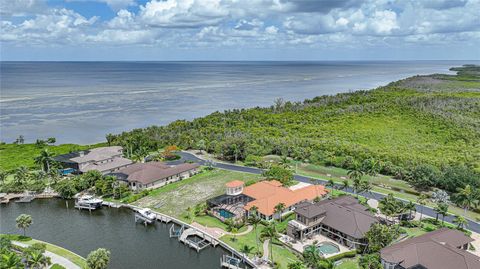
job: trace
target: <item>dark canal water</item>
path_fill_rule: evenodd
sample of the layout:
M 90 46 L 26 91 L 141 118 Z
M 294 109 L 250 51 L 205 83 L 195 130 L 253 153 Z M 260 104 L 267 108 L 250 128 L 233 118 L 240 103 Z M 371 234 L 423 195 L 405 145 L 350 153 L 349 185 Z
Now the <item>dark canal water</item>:
M 15 226 L 15 218 L 22 213 L 31 214 L 34 224 L 26 231 L 29 236 L 61 246 L 86 257 L 90 251 L 102 247 L 109 249 L 111 253 L 111 262 L 109 268 L 120 269 L 144 268 L 181 269 L 187 268 L 204 269 L 220 268 L 220 257 L 226 252 L 221 248 L 207 247 L 199 253 L 187 247 L 174 238 L 169 238 L 168 230 L 169 226 L 159 223 L 146 227 L 140 224 L 135 224 L 133 212 L 129 209 L 103 208 L 94 212 L 82 211 L 73 208 L 73 202 L 70 202 L 70 209 L 66 208 L 65 201 L 57 199 L 41 199 L 26 203 L 11 203 L 7 205 L 0 205 L 0 233 L 21 233 Z

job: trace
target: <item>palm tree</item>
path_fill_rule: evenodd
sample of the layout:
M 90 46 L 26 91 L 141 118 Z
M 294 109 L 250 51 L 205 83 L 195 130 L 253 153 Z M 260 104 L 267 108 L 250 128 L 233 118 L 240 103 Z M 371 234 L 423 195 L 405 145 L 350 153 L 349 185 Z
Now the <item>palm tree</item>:
M 352 169 L 347 172 L 347 176 L 348 175 L 350 179 L 354 180 L 356 179 L 361 180 L 361 179 L 364 175 L 364 173 L 360 168 L 358 164 L 359 163 L 355 163 Z
M 360 194 L 361 192 L 370 193 L 372 191 L 373 187 L 369 181 L 368 180 L 364 180 L 360 182 L 359 190 Z
M 422 220 L 423 214 L 423 209 L 424 207 L 427 203 L 428 195 L 424 193 L 421 193 L 417 200 L 417 203 L 421 205 L 420 210 L 421 210 L 420 221 Z
M 468 222 L 465 217 L 458 215 L 457 214 L 455 218 L 452 222 L 457 224 L 457 228 L 462 229 L 468 224 Z
M 353 188 L 354 192 L 358 199 L 358 194 L 361 189 L 362 185 L 362 183 L 361 178 L 354 178 L 353 181 Z
M 233 226 L 230 230 L 231 235 L 232 233 L 232 239 L 230 240 L 235 241 L 236 241 L 237 237 L 236 239 L 236 235 L 238 232 L 238 228 L 234 226 L 234 228 Z
M 242 246 L 240 250 L 242 254 L 243 253 L 245 257 L 245 258 L 249 255 L 254 248 L 255 247 L 251 247 L 245 244 L 245 245 Z
M 364 173 L 360 168 L 358 164 L 359 163 L 355 163 L 352 169 L 348 171 L 347 176 L 348 174 L 349 178 L 353 180 L 353 188 L 356 195 L 360 187 L 362 178 L 364 174 Z
M 282 220 L 282 214 L 286 207 L 287 206 L 283 203 L 281 203 L 277 204 L 274 208 L 274 212 L 276 215 L 277 213 L 281 222 Z
M 444 223 L 444 218 L 445 216 L 448 212 L 448 204 L 444 203 L 439 203 L 434 209 L 434 210 L 436 213 L 436 222 L 438 222 L 438 215 L 442 215 L 442 226 Z
M 110 145 L 111 147 L 111 144 L 115 138 L 115 135 L 114 135 L 110 133 L 106 135 L 106 139 L 109 147 Z
M 53 160 L 53 155 L 47 150 L 49 149 L 43 149 L 40 153 L 40 155 L 35 158 L 35 164 L 39 165 L 42 169 L 43 171 L 47 173 L 50 171 L 50 167 L 53 162 L 55 162 L 54 158 Z
M 388 221 L 388 217 L 392 217 L 400 211 L 401 207 L 402 206 L 400 201 L 396 200 L 393 195 L 391 193 L 379 201 L 379 208 L 382 213 L 386 216 Z
M 276 230 L 276 225 L 275 227 L 274 223 L 270 223 L 269 225 L 264 228 L 261 232 L 260 236 L 265 240 L 269 240 L 270 250 L 270 254 L 272 263 L 274 262 L 273 257 L 273 250 L 272 241 L 278 237 Z
M 22 229 L 23 229 L 23 234 L 25 237 L 26 233 L 26 229 L 33 223 L 32 217 L 30 215 L 24 214 L 20 214 L 16 219 L 16 224 L 17 228 Z
M 306 246 L 303 253 L 304 260 L 306 264 L 309 268 L 311 268 L 315 267 L 320 260 L 321 258 L 319 254 L 319 252 L 315 244 Z
M 28 268 L 46 268 L 49 264 L 50 266 L 51 262 L 50 258 L 45 256 L 40 250 L 36 250 L 28 253 L 27 259 L 27 263 L 30 267 Z
M 21 166 L 17 168 L 14 173 L 14 184 L 17 186 L 23 186 L 28 179 L 29 175 L 29 171 L 27 167 L 23 166 Z
M 409 218 L 411 218 L 412 212 L 417 210 L 416 209 L 416 208 L 414 203 L 410 201 L 410 202 L 404 205 L 404 210 L 408 210 L 409 214 Z
M 253 226 L 255 233 L 256 242 L 257 248 L 257 252 L 259 252 L 260 251 L 259 246 L 258 237 L 258 233 L 257 228 L 259 223 L 261 223 L 261 220 L 256 213 L 249 216 L 249 218 L 247 220 L 248 224 Z M 254 212 L 256 212 L 255 210 Z M 253 207 L 252 208 L 253 210 Z
M 377 174 L 378 170 L 379 162 L 372 158 L 368 160 L 368 164 L 367 173 L 372 176 L 375 176 Z
M 331 179 L 330 178 L 326 184 L 327 189 L 329 187 L 331 188 L 331 192 L 332 194 L 335 186 L 335 182 Z
M 466 215 L 468 209 L 469 209 L 474 205 L 476 204 L 477 196 L 474 189 L 469 185 L 467 185 L 462 189 L 463 188 L 458 188 L 456 197 L 459 204 L 460 205 L 464 208 L 464 214 Z
M 103 248 L 100 248 L 96 250 L 89 253 L 86 260 L 87 266 L 90 269 L 106 269 L 108 266 L 110 259 L 110 251 L 107 250 Z
M 19 255 L 18 255 L 14 252 L 7 252 L 3 254 L 2 254 L 0 259 L 2 262 L 2 268 L 7 268 L 9 269 L 22 268 L 23 266 L 22 262 L 21 264 L 21 259 Z

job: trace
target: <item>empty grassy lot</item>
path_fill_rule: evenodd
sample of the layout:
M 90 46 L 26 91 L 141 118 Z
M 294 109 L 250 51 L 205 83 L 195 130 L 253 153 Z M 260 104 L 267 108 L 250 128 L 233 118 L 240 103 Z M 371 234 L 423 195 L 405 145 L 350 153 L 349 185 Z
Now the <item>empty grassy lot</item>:
M 147 196 L 133 203 L 135 205 L 144 207 L 148 207 L 156 211 L 167 214 L 174 217 L 181 218 L 188 208 L 194 207 L 196 204 L 204 202 L 208 199 L 225 193 L 225 183 L 234 180 L 248 181 L 249 180 L 258 180 L 261 176 L 245 173 L 214 169 L 209 171 L 205 170 L 201 173 L 190 178 L 167 185 L 153 191 Z

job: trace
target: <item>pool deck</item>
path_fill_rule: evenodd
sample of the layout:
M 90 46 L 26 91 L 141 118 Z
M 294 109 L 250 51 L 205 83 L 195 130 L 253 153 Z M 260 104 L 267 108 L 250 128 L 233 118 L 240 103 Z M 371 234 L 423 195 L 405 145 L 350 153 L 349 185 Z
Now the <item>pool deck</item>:
M 300 253 L 303 253 L 304 248 L 307 246 L 311 245 L 316 241 L 317 241 L 317 245 L 320 243 L 325 242 L 329 242 L 334 244 L 339 247 L 340 251 L 337 253 L 327 255 L 323 255 L 324 258 L 328 258 L 342 253 L 351 251 L 352 250 L 338 243 L 331 239 L 320 234 L 316 235 L 315 235 L 310 239 L 306 239 L 301 242 L 297 240 L 298 241 L 290 241 L 291 247 L 296 251 Z

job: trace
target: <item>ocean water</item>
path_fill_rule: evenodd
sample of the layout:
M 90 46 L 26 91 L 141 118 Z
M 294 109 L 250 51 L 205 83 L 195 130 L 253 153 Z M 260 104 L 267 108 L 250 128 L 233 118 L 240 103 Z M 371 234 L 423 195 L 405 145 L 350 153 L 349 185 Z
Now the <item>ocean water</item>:
M 272 105 L 275 98 L 296 101 L 317 96 L 377 87 L 399 79 L 418 74 L 447 73 L 450 67 L 470 63 L 466 61 L 407 61 L 403 62 L 0 62 L 0 141 L 11 142 L 21 134 L 28 141 L 34 141 L 39 138 L 56 137 L 58 143 L 75 143 L 86 144 L 104 141 L 106 133 L 115 133 L 152 125 L 164 125 L 178 119 L 191 119 L 227 109 Z

